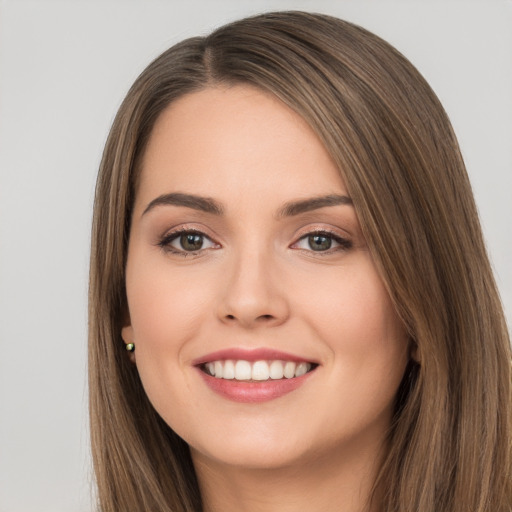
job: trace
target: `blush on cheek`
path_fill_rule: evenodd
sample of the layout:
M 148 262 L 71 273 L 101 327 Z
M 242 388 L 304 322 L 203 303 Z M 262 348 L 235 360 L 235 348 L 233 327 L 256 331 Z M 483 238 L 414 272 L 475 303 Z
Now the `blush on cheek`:
M 322 326 L 323 337 L 332 348 L 334 356 L 351 362 L 355 374 L 362 372 L 364 366 L 375 364 L 377 372 L 382 360 L 387 361 L 386 366 L 396 364 L 398 373 L 406 360 L 407 346 L 407 337 L 402 324 L 393 306 L 385 288 L 369 257 L 363 263 L 359 259 L 357 271 L 341 269 L 344 273 L 339 280 L 340 284 L 339 288 L 323 287 L 322 293 L 315 294 L 314 301 L 309 296 L 308 303 L 309 307 L 307 313 L 313 321 L 323 319 L 317 324 Z M 340 336 L 332 336 L 337 332 Z
M 160 344 L 167 345 L 181 339 L 186 339 L 192 336 L 200 324 L 200 317 L 204 312 L 204 287 L 192 280 L 177 276 L 175 271 L 171 274 L 167 268 L 166 272 L 156 271 L 156 275 L 144 276 L 133 281 L 128 291 L 130 298 L 130 315 L 137 342 L 150 343 L 156 349 Z

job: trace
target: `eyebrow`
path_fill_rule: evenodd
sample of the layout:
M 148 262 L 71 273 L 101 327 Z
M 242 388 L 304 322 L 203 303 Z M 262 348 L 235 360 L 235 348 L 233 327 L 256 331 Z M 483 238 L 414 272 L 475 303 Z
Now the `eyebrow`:
M 181 206 L 216 215 L 222 215 L 224 211 L 223 207 L 213 199 L 195 195 L 180 193 L 169 193 L 160 196 L 152 200 L 145 209 L 142 215 L 144 215 L 156 207 L 164 205 Z
M 224 214 L 224 210 L 223 206 L 212 198 L 182 193 L 169 193 L 157 197 L 150 202 L 144 211 L 142 215 L 144 215 L 156 207 L 166 205 L 186 207 L 211 214 L 220 216 Z M 353 205 L 352 199 L 348 196 L 331 194 L 329 195 L 288 202 L 281 207 L 277 213 L 277 218 L 289 217 L 298 215 L 307 212 L 326 207 L 341 205 Z
M 307 212 L 326 207 L 341 205 L 352 205 L 353 203 L 350 197 L 343 195 L 327 195 L 318 197 L 310 198 L 303 200 L 294 201 L 286 203 L 278 212 L 277 217 L 288 217 L 298 215 Z

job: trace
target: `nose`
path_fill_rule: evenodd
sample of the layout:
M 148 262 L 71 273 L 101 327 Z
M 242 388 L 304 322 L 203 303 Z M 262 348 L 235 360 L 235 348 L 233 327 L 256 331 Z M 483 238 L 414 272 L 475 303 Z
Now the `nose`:
M 289 316 L 289 303 L 286 297 L 286 290 L 279 281 L 279 273 L 272 261 L 271 256 L 260 253 L 253 253 L 244 255 L 240 255 L 230 267 L 230 271 L 224 276 L 224 285 L 219 299 L 218 310 L 218 318 L 225 324 L 237 325 L 250 329 L 266 326 L 278 326 L 285 322 Z

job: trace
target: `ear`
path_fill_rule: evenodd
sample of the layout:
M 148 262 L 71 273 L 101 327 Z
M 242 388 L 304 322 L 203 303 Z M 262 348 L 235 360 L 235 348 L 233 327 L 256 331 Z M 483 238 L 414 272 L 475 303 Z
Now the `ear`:
M 420 365 L 421 359 L 420 350 L 417 344 L 414 340 L 410 340 L 410 358 L 415 362 Z
M 126 346 L 130 343 L 131 343 L 135 344 L 133 327 L 129 324 L 121 328 L 121 336 Z M 132 363 L 135 363 L 135 352 L 127 352 L 129 358 Z
M 122 338 L 125 343 L 126 344 L 130 343 L 134 343 L 134 338 L 133 327 L 129 324 L 123 327 L 122 326 L 121 334 Z

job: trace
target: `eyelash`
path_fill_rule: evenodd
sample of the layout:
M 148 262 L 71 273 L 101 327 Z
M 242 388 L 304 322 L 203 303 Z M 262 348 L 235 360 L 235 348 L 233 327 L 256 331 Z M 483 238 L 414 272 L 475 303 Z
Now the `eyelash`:
M 196 235 L 208 240 L 215 244 L 206 234 L 198 230 L 187 228 L 182 228 L 184 229 L 179 229 L 172 232 L 163 237 L 157 244 L 160 248 L 166 252 L 169 252 L 176 255 L 184 257 L 194 256 L 198 255 L 202 251 L 208 250 L 202 248 L 196 251 L 188 251 L 176 248 L 171 245 L 171 243 L 183 235 Z
M 157 245 L 163 250 L 183 257 L 196 256 L 201 252 L 211 248 L 201 248 L 196 251 L 190 251 L 175 248 L 170 244 L 183 235 L 196 235 L 201 237 L 220 247 L 220 246 L 204 233 L 194 229 L 184 228 L 173 231 L 162 238 Z M 349 251 L 353 246 L 352 242 L 345 238 L 341 237 L 336 233 L 326 230 L 313 230 L 304 234 L 295 242 L 290 246 L 293 248 L 300 242 L 310 237 L 324 237 L 330 239 L 338 244 L 338 247 L 330 248 L 324 251 L 316 251 L 312 249 L 305 249 L 295 248 L 295 249 L 313 253 L 320 256 L 329 255 L 341 251 Z
M 325 256 L 330 255 L 337 252 L 350 250 L 353 246 L 353 243 L 348 239 L 344 238 L 333 232 L 328 230 L 313 230 L 301 236 L 297 241 L 292 244 L 292 247 L 296 245 L 300 242 L 310 237 L 323 237 L 335 242 L 338 244 L 338 247 L 330 247 L 324 251 L 316 251 L 312 249 L 301 249 L 297 248 L 298 250 L 302 250 L 313 253 L 319 256 Z

